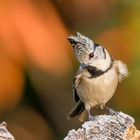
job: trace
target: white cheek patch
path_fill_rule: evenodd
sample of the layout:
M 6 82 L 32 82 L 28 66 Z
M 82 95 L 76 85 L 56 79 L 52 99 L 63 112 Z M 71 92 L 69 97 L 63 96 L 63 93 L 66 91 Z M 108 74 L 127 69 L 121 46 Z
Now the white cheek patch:
M 98 56 L 95 56 L 94 59 L 98 59 Z
M 104 57 L 103 54 L 103 48 L 101 46 L 97 46 L 99 47 L 96 47 L 95 54 L 95 59 L 101 58 Z

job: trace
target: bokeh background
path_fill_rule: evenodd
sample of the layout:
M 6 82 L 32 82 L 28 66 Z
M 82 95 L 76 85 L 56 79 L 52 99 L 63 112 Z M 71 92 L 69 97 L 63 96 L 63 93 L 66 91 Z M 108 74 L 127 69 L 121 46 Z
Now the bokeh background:
M 78 68 L 78 63 L 74 55 L 72 48 L 66 39 L 70 34 L 74 34 L 78 31 L 88 36 L 108 49 L 114 58 L 123 60 L 128 66 L 130 72 L 129 77 L 118 86 L 116 93 L 107 105 L 111 106 L 115 110 L 122 111 L 133 116 L 136 120 L 136 125 L 140 130 L 140 45 L 140 0 L 131 1 L 133 0 L 71 0 L 29 0 L 0 0 L 0 121 L 5 120 L 8 124 L 8 128 L 16 138 L 16 140 L 50 140 L 63 139 L 66 135 L 69 129 L 81 127 L 81 124 L 75 119 L 67 121 L 66 118 L 68 113 L 74 104 L 72 98 L 72 89 L 71 87 L 73 78 Z

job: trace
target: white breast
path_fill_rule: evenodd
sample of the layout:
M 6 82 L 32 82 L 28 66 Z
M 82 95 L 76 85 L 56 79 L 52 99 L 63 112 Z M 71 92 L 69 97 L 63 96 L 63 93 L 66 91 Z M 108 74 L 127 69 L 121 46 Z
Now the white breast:
M 77 88 L 77 92 L 80 98 L 85 104 L 89 104 L 90 106 L 103 105 L 110 100 L 110 99 L 113 95 L 117 86 L 118 82 L 118 75 L 115 68 L 113 68 L 104 74 L 96 78 L 91 78 L 87 77 L 87 74 L 83 74 L 81 78 L 81 82 L 80 82 L 78 87 Z

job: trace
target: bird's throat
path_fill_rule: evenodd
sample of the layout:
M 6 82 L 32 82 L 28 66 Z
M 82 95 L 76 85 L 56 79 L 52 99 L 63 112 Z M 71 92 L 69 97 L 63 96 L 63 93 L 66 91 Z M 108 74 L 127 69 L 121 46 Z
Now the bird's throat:
M 104 71 L 95 67 L 95 66 L 88 65 L 83 67 L 83 69 L 88 69 L 86 70 L 90 73 L 91 77 L 89 78 L 96 78 L 104 74 L 110 70 L 112 68 L 113 64 L 113 60 L 111 60 L 109 67 L 105 70 Z

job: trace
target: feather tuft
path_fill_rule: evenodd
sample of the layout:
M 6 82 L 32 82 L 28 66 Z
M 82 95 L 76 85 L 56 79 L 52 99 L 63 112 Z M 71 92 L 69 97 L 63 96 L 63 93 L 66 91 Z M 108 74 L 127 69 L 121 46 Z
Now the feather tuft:
M 121 60 L 116 60 L 116 63 L 119 75 L 119 81 L 121 82 L 124 78 L 128 77 L 128 70 L 127 65 L 120 61 Z

